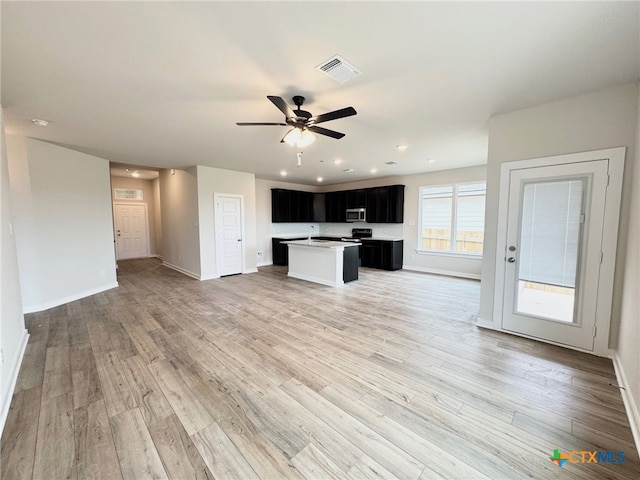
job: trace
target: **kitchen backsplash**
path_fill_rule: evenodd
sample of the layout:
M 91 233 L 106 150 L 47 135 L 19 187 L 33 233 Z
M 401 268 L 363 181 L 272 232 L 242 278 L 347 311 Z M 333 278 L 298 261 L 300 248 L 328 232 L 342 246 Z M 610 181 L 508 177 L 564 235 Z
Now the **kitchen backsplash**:
M 334 236 L 338 237 L 347 236 L 351 236 L 351 232 L 353 228 L 371 228 L 373 237 L 380 238 L 403 238 L 403 224 L 385 224 L 353 223 L 272 223 L 272 236 L 295 235 L 299 235 L 304 236 L 310 233 L 310 227 L 314 226 L 314 235 Z

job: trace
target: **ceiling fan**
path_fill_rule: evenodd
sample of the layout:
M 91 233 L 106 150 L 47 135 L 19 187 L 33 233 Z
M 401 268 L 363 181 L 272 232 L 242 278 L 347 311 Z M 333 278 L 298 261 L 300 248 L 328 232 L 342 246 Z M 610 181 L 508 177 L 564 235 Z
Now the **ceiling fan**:
M 305 99 L 303 96 L 296 95 L 292 99 L 297 108 L 293 111 L 282 98 L 278 96 L 266 96 L 285 116 L 285 123 L 257 122 L 241 122 L 235 123 L 239 126 L 289 126 L 293 127 L 283 138 L 280 142 L 301 148 L 311 144 L 315 139 L 314 133 L 331 137 L 332 138 L 339 139 L 345 136 L 345 134 L 332 130 L 317 126 L 317 124 L 346 117 L 352 116 L 357 114 L 356 110 L 352 107 L 348 107 L 323 114 L 314 116 L 309 112 L 301 109 Z

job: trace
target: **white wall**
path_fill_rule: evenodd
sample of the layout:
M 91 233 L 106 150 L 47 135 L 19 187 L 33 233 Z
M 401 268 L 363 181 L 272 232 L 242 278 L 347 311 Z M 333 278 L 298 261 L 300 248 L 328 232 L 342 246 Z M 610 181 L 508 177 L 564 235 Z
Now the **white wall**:
M 627 410 L 634 426 L 636 445 L 640 450 L 640 351 L 638 347 L 640 343 L 640 200 L 640 142 L 640 98 L 637 105 L 636 142 L 636 152 L 635 157 L 629 157 L 629 163 L 633 163 L 630 178 L 631 197 L 628 227 L 626 264 L 622 296 L 616 363 L 619 371 L 624 372 L 622 382 L 626 390 L 621 393 L 627 395 Z
M 25 312 L 40 311 L 109 289 L 117 286 L 114 253 L 109 164 L 106 160 L 44 142 L 24 137 L 7 136 L 7 146 L 9 173 L 16 224 L 16 238 L 23 308 Z
M 243 273 L 255 272 L 257 263 L 256 230 L 256 184 L 254 174 L 201 166 L 197 166 L 197 181 L 198 207 L 200 230 L 200 242 L 201 280 L 219 277 L 216 266 L 214 193 L 242 195 L 244 208 L 243 243 L 244 250 Z
M 175 169 L 175 175 L 170 174 L 170 170 L 161 170 L 159 179 L 163 248 L 163 262 L 168 266 L 195 278 L 200 278 L 200 248 L 199 237 L 198 214 L 197 173 L 195 167 L 185 170 Z
M 0 223 L 1 232 L 0 243 L 0 346 L 2 353 L 2 362 L 0 368 L 0 435 L 3 428 L 9 408 L 19 369 L 28 337 L 23 317 L 15 237 L 13 230 L 12 204 L 10 195 L 8 169 L 2 111 L 0 106 L 0 196 L 1 200 Z
M 111 176 L 111 182 L 112 202 L 119 203 L 132 203 L 147 204 L 149 247 L 149 252 L 150 256 L 157 255 L 157 243 L 156 234 L 158 229 L 156 226 L 156 201 L 153 181 L 139 178 L 116 176 Z M 138 200 L 131 199 L 123 200 L 115 200 L 115 188 L 120 188 L 143 189 L 143 200 Z
M 635 145 L 638 92 L 638 83 L 634 83 L 562 100 L 490 118 L 489 125 L 489 150 L 487 172 L 487 194 L 485 228 L 485 249 L 482 268 L 482 280 L 480 314 L 480 323 L 491 325 L 494 311 L 493 298 L 497 239 L 498 209 L 500 166 L 504 162 L 623 146 L 627 147 L 627 164 L 624 172 L 628 173 L 635 154 Z M 627 234 L 627 225 L 630 213 L 631 176 L 625 174 L 615 281 L 610 338 L 610 344 L 614 349 L 618 336 Z

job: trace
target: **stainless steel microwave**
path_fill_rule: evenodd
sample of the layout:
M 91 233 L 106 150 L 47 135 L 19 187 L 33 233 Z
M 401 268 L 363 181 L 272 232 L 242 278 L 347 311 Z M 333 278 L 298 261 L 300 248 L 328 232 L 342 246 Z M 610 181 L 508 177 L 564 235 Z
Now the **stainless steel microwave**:
M 346 210 L 346 222 L 366 222 L 366 208 L 353 208 Z

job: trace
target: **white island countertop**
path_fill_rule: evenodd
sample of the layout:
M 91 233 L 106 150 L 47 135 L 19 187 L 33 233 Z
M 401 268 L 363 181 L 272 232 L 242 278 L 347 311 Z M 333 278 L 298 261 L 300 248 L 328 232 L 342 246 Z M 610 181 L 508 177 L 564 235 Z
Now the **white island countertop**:
M 351 247 L 358 246 L 358 243 L 327 240 L 318 240 L 312 239 L 310 240 L 296 240 L 281 242 L 281 243 L 290 245 L 303 246 L 323 248 L 330 248 Z

